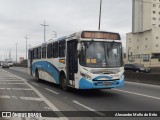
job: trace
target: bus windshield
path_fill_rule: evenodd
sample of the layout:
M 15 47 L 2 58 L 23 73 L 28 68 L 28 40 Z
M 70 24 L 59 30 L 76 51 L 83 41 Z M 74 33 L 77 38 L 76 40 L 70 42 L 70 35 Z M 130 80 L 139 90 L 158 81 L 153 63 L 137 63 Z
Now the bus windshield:
M 80 64 L 83 66 L 95 68 L 106 68 L 121 67 L 122 65 L 122 44 L 117 42 L 103 42 L 87 41 L 83 41 L 81 44 Z

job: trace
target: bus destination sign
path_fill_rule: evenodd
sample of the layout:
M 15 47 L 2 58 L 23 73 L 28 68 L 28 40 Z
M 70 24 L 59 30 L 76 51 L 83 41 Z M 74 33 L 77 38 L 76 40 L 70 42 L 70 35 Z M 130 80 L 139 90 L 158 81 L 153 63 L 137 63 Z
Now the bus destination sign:
M 99 32 L 91 31 L 85 31 L 83 32 L 81 37 L 84 38 L 98 39 L 107 39 L 116 40 L 120 40 L 120 35 L 117 33 L 103 32 L 101 32 L 97 31 Z

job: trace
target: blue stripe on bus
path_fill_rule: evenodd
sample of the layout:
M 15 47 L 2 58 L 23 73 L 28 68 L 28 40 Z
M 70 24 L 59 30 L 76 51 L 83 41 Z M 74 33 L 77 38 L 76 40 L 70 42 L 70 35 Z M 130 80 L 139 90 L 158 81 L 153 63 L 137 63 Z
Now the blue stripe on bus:
M 59 70 L 52 64 L 46 61 L 39 61 L 34 63 L 33 62 L 32 68 L 32 72 L 35 73 L 35 71 L 37 68 L 46 72 L 52 76 L 55 80 L 58 85 L 59 83 Z

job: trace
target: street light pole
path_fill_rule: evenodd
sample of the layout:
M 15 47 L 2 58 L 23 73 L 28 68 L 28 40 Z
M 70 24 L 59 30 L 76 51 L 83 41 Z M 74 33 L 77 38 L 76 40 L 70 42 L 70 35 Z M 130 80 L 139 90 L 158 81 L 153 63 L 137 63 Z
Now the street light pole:
M 99 25 L 98 30 L 100 30 L 101 24 L 101 12 L 102 4 L 102 0 L 100 0 L 100 5 L 99 18 Z
M 45 38 L 46 28 L 45 27 L 50 25 L 46 25 L 45 21 L 44 20 L 44 24 L 40 24 L 44 27 L 44 41 L 45 43 Z
M 18 44 L 16 42 L 16 64 L 17 62 L 17 46 Z
M 27 34 L 24 38 L 26 39 L 26 61 L 27 59 L 27 39 L 29 39 L 27 36 Z

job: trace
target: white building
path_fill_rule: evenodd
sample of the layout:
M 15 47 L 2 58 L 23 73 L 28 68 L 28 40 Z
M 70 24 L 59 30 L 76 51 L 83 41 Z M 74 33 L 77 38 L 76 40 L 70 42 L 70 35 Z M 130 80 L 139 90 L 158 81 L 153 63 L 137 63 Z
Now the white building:
M 147 66 L 160 66 L 160 0 L 132 0 L 132 5 L 133 3 L 132 10 L 132 31 L 131 33 L 127 33 L 126 44 L 127 63 L 128 62 L 134 62 L 143 64 Z

